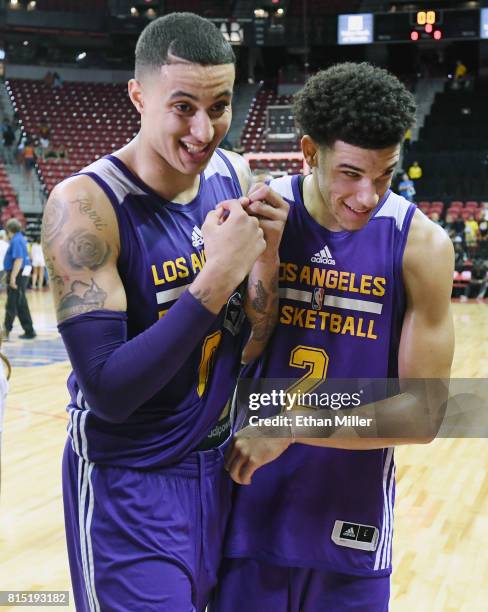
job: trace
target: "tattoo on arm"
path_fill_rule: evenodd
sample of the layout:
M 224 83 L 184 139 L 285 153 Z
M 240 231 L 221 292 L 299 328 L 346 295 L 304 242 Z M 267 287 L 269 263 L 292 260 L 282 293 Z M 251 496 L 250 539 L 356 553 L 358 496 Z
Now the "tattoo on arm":
M 266 290 L 261 280 L 258 280 L 255 287 L 256 294 L 252 301 L 252 306 L 255 311 L 261 314 L 265 313 L 268 302 L 269 293 Z
M 104 308 L 107 293 L 102 289 L 91 278 L 91 285 L 80 281 L 74 281 L 71 285 L 71 289 L 60 301 L 57 309 L 58 319 L 60 321 L 75 315 Z
M 68 212 L 67 208 L 60 199 L 55 196 L 46 208 L 44 213 L 42 227 L 42 237 L 44 245 L 49 248 L 57 237 L 61 234 L 68 217 Z
M 65 260 L 73 269 L 78 270 L 85 268 L 95 271 L 104 265 L 107 261 L 110 255 L 111 250 L 107 241 L 101 239 L 95 235 L 84 229 L 78 229 L 71 233 L 61 247 L 61 252 Z
M 278 274 L 276 274 L 270 282 L 270 291 L 266 291 L 261 279 L 255 285 L 256 295 L 252 301 L 253 310 L 259 315 L 254 318 L 252 325 L 252 341 L 266 342 L 272 334 L 276 323 L 278 302 Z
M 83 197 L 79 197 L 75 202 L 79 204 L 79 212 L 84 215 L 87 215 L 94 225 L 97 230 L 101 230 L 105 227 L 107 227 L 107 223 L 103 221 L 101 216 L 93 208 L 88 198 Z

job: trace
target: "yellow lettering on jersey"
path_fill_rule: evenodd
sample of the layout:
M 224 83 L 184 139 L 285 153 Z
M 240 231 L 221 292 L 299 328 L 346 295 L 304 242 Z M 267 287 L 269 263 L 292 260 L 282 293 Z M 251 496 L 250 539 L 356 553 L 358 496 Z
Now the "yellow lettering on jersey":
M 359 292 L 359 288 L 355 286 L 355 279 L 356 275 L 355 273 L 351 273 L 350 280 L 349 291 L 352 292 Z
M 371 292 L 371 282 L 373 277 L 370 275 L 364 275 L 361 277 L 360 292 L 361 294 L 365 294 L 369 295 Z
M 338 276 L 338 272 L 335 270 L 329 270 L 327 274 L 326 279 L 325 286 L 330 289 L 335 289 L 337 286 Z
M 158 312 L 158 317 L 159 319 L 163 317 L 168 311 L 170 309 L 166 309 Z
M 305 327 L 309 329 L 315 329 L 316 323 L 316 312 L 318 311 L 311 310 L 307 310 L 306 315 L 305 323 Z
M 176 266 L 174 261 L 170 260 L 169 260 L 163 263 L 163 270 L 166 281 L 169 282 L 176 280 L 177 276 Z
M 355 321 L 353 316 L 347 316 L 343 327 L 341 331 L 341 334 L 350 334 L 351 336 L 355 336 Z
M 191 259 L 192 269 L 194 273 L 200 272 L 203 267 L 203 265 L 200 260 L 196 253 L 191 253 Z
M 339 275 L 338 289 L 342 291 L 348 291 L 349 283 L 348 285 L 350 273 L 349 272 L 341 271 Z
M 303 316 L 305 312 L 305 309 L 299 308 L 301 309 L 295 308 L 294 311 L 293 316 L 293 320 L 292 324 L 295 326 L 304 327 L 304 323 Z
M 303 266 L 300 276 L 300 282 L 305 284 L 310 285 L 311 271 L 309 266 Z
M 358 320 L 357 331 L 357 336 L 360 337 L 367 337 L 367 334 L 363 332 L 362 327 L 363 327 L 363 323 L 364 321 L 362 317 L 361 316 Z
M 292 316 L 294 308 L 293 306 L 289 305 L 284 305 L 281 310 L 280 324 L 281 323 L 285 325 L 290 325 L 292 322 Z
M 319 313 L 321 320 L 320 328 L 322 331 L 326 329 L 326 326 L 327 320 L 330 316 L 330 313 L 328 312 L 319 311 Z
M 383 277 L 375 277 L 373 281 L 373 283 L 375 287 L 372 292 L 375 296 L 381 297 L 385 295 L 385 291 L 386 279 Z
M 369 323 L 368 328 L 367 337 L 371 339 L 375 339 L 375 341 L 378 337 L 374 332 L 374 320 L 370 320 Z
M 178 277 L 181 278 L 185 278 L 189 276 L 189 270 L 187 264 L 187 263 L 184 257 L 180 257 L 175 260 L 176 267 L 178 271 Z
M 295 264 L 286 264 L 286 280 L 290 282 L 293 282 L 297 280 L 298 266 Z
M 281 307 L 280 324 L 285 325 L 292 325 L 296 327 L 311 329 L 318 329 L 334 334 L 349 335 L 355 337 L 377 340 L 378 337 L 375 332 L 375 319 L 366 320 L 362 317 L 355 317 L 351 315 L 345 316 L 341 314 L 324 311 L 317 311 L 310 309 L 299 308 L 291 305 L 285 305 Z
M 160 278 L 159 278 L 156 266 L 154 265 L 155 264 L 151 265 L 151 268 L 153 276 L 154 282 L 156 286 L 161 285 L 165 283 L 165 280 Z
M 318 268 L 314 267 L 313 269 L 312 278 L 312 286 L 316 286 L 323 287 L 325 282 L 325 278 L 326 270 L 325 268 Z
M 342 316 L 338 314 L 332 314 L 330 318 L 330 331 L 337 334 L 340 333 L 342 320 Z

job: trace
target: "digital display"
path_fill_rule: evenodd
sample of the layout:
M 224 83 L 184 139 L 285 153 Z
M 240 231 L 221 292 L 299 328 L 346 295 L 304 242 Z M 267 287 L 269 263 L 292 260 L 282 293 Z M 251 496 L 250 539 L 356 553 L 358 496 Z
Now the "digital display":
M 369 13 L 363 14 L 353 14 L 339 15 L 338 22 L 338 44 L 341 45 L 366 44 L 373 42 L 373 15 Z
M 418 26 L 423 26 L 427 24 L 432 25 L 436 24 L 437 20 L 437 16 L 435 11 L 418 11 L 416 17 L 416 22 Z
M 488 8 L 483 8 L 482 10 L 481 8 L 480 29 L 480 38 L 484 39 L 488 39 Z

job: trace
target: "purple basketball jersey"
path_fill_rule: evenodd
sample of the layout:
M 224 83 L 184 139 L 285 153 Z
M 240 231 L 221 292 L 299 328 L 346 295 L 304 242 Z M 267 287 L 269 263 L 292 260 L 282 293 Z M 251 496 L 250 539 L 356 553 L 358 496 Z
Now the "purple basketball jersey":
M 67 382 L 71 400 L 68 409 L 70 416 L 69 432 L 75 452 L 86 460 L 107 465 L 140 468 L 154 468 L 177 462 L 193 449 L 217 446 L 230 432 L 228 401 L 232 394 L 239 369 L 244 333 L 244 316 L 240 295 L 237 289 L 200 344 L 193 352 L 185 365 L 164 388 L 133 413 L 126 422 L 119 424 L 104 422 L 89 409 L 73 372 Z M 129 170 L 119 158 L 110 155 L 95 162 L 79 173 L 90 177 L 104 190 L 115 210 L 119 226 L 121 250 L 118 263 L 119 272 L 127 294 L 128 340 L 142 332 L 163 316 L 192 282 L 206 262 L 201 228 L 207 214 L 221 201 L 242 196 L 239 181 L 231 164 L 221 151 L 217 149 L 201 176 L 199 192 L 192 202 L 184 205 L 164 200 Z M 187 332 L 190 337 L 193 331 L 190 327 Z
M 373 218 L 358 232 L 332 232 L 319 225 L 307 212 L 300 193 L 298 176 L 287 176 L 272 181 L 270 186 L 290 202 L 290 213 L 280 249 L 281 260 L 279 322 L 264 357 L 248 371 L 248 376 L 267 378 L 301 378 L 305 373 L 303 366 L 309 351 L 315 354 L 313 378 L 379 378 L 396 377 L 398 373 L 397 359 L 405 302 L 402 274 L 402 260 L 408 232 L 415 207 L 403 198 L 389 191 L 379 204 Z M 299 444 L 291 447 L 278 459 L 255 472 L 252 485 L 238 487 L 226 548 L 228 557 L 249 557 L 280 565 L 309 567 L 365 576 L 390 574 L 394 494 L 394 464 L 392 448 L 368 451 L 353 451 L 311 447 Z M 359 548 L 356 530 L 362 529 L 371 541 L 369 550 Z M 341 544 L 336 544 L 338 532 L 342 535 Z

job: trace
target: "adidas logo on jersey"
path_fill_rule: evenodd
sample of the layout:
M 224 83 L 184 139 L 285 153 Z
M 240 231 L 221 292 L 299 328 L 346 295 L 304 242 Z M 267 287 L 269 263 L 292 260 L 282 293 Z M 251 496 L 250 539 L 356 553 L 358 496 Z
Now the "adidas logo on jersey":
M 351 527 L 345 531 L 342 535 L 345 536 L 347 536 L 354 537 L 355 539 L 356 535 L 354 529 Z
M 327 245 L 325 245 L 321 250 L 311 257 L 311 261 L 314 263 L 320 263 L 324 264 L 335 265 L 336 263 L 335 259 L 333 259 L 332 255 Z
M 201 230 L 201 229 L 196 226 L 194 226 L 192 232 L 191 239 L 192 237 L 192 244 L 194 247 L 198 247 L 203 245 L 204 243 L 203 236 Z

